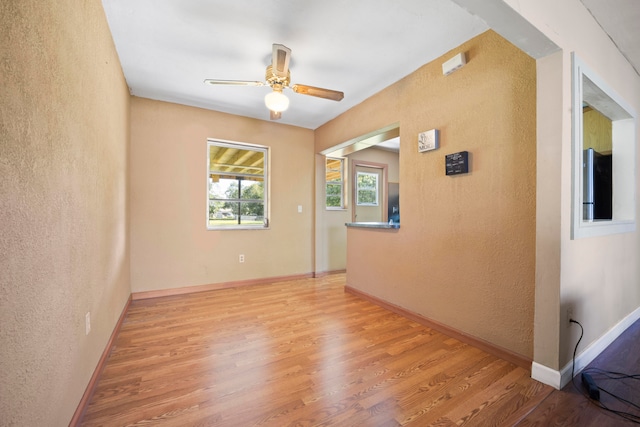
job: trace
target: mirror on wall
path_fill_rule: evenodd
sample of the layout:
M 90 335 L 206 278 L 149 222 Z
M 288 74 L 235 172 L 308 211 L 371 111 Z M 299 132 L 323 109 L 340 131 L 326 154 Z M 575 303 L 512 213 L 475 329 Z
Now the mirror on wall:
M 636 129 L 637 121 L 635 111 L 593 71 L 573 53 L 573 98 L 572 103 L 573 135 L 573 171 L 572 178 L 573 200 L 572 238 L 578 238 L 633 231 L 635 230 L 636 160 Z

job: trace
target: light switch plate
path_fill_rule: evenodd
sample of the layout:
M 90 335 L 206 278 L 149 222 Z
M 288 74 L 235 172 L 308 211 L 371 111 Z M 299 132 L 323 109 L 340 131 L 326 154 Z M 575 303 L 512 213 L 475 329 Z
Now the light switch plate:
M 429 151 L 439 148 L 439 132 L 436 128 L 428 131 L 422 132 L 418 134 L 418 152 L 422 152 Z

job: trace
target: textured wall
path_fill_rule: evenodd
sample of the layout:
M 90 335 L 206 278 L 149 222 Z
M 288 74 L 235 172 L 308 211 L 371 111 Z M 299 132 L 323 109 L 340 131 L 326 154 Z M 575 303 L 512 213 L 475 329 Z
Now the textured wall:
M 305 129 L 190 107 L 133 97 L 131 109 L 131 237 L 132 291 L 139 292 L 262 278 L 307 274 L 313 272 L 313 131 Z M 206 230 L 207 194 L 207 137 L 270 146 L 270 173 L 271 203 L 270 230 Z M 243 265 L 238 262 L 238 254 L 246 255 Z M 297 206 L 302 204 L 302 213 L 298 213 Z
M 612 121 L 598 111 L 593 109 L 589 109 L 583 113 L 583 144 L 585 149 L 592 148 L 599 153 L 610 153 L 612 150 Z
M 395 122 L 400 122 L 400 201 L 402 216 L 401 228 L 396 232 L 350 229 L 348 233 L 347 280 L 351 286 L 497 345 L 528 357 L 533 357 L 533 330 L 535 262 L 536 86 L 535 61 L 493 32 L 488 31 L 420 69 L 334 120 L 316 130 L 316 152 L 343 141 Z M 468 150 L 471 158 L 471 174 L 452 177 L 444 175 L 444 154 Z M 417 133 L 433 128 L 440 129 L 441 149 L 425 153 L 417 153 Z M 441 64 L 458 52 L 466 52 L 468 64 L 449 76 L 442 76 Z
M 63 426 L 68 425 L 130 293 L 129 278 L 127 195 L 128 94 L 100 1 L 6 0 L 0 3 L 0 177 L 0 424 L 20 426 Z M 92 314 L 92 332 L 85 337 L 85 312 Z

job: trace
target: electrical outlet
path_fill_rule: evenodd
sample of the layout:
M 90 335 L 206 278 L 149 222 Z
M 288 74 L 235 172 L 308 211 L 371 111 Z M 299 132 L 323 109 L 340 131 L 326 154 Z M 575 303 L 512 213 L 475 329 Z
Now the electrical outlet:
M 244 254 L 240 254 L 239 257 L 239 261 L 240 263 L 244 263 L 245 262 L 245 258 Z
M 571 324 L 570 320 L 575 318 L 574 317 L 573 307 L 568 307 L 566 311 L 566 320 L 565 320 L 567 325 L 570 326 Z
M 90 312 L 87 312 L 85 316 L 85 333 L 87 336 L 90 332 L 91 328 L 91 319 Z

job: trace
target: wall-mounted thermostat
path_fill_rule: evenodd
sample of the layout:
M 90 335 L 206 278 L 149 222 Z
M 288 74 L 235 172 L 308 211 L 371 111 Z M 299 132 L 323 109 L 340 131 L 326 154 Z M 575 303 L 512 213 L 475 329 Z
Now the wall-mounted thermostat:
M 423 152 L 433 150 L 439 148 L 439 132 L 436 128 L 428 131 L 424 132 L 418 134 L 418 151 Z

